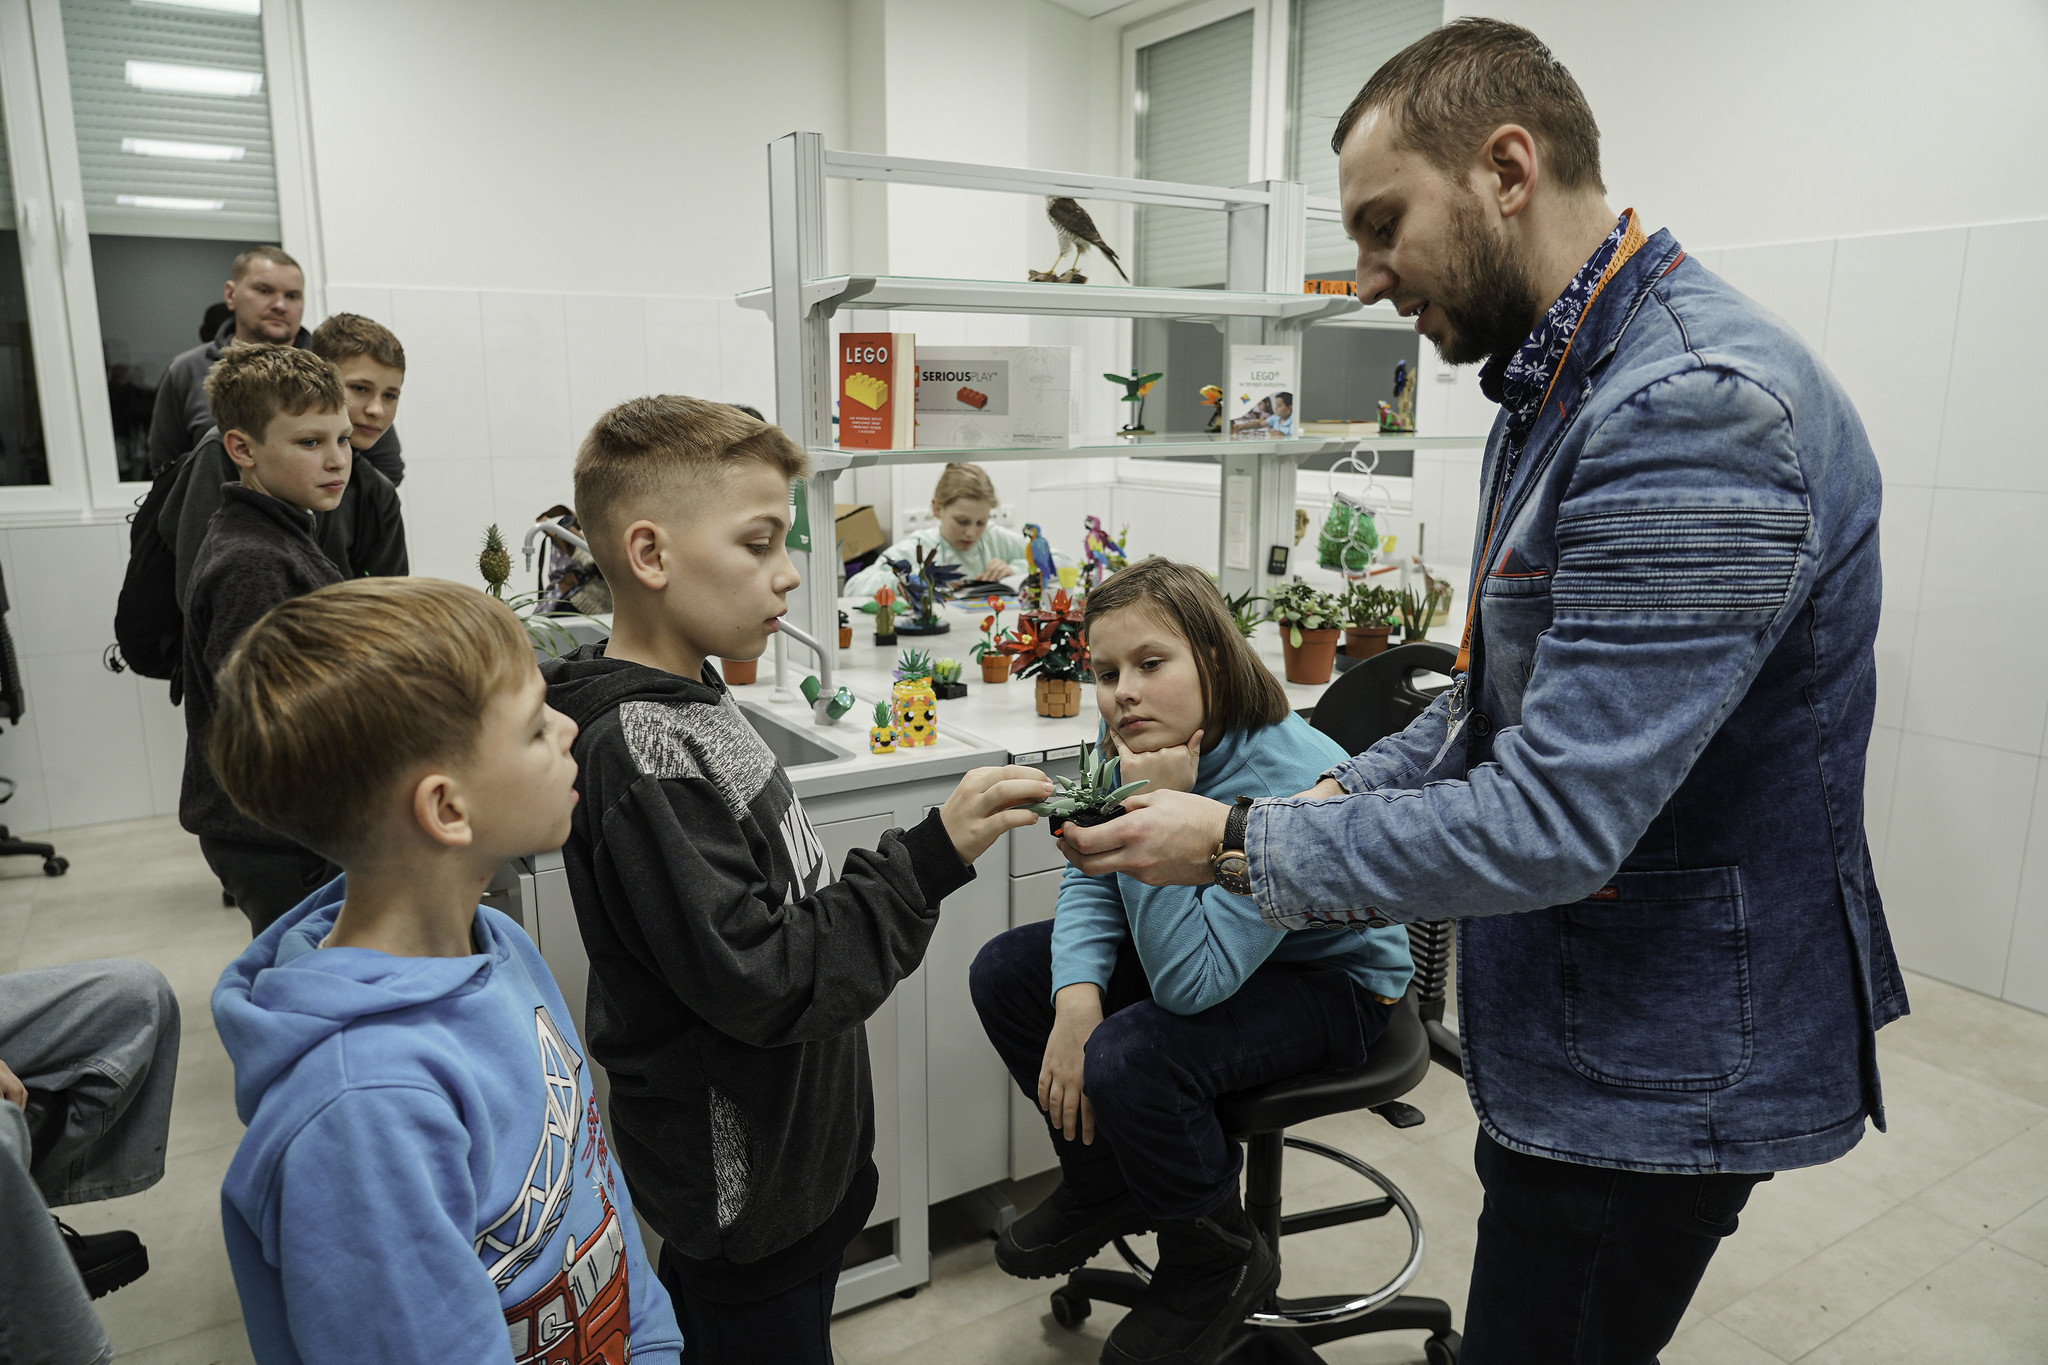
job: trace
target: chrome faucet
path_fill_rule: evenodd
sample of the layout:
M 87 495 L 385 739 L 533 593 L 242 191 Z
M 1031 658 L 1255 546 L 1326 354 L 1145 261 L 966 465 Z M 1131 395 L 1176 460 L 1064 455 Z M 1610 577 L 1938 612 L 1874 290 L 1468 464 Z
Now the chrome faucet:
M 535 523 L 525 533 L 523 544 L 523 562 L 525 570 L 531 570 L 533 562 L 535 537 L 545 533 L 571 547 L 588 553 L 589 547 L 586 540 L 555 522 L 542 520 Z

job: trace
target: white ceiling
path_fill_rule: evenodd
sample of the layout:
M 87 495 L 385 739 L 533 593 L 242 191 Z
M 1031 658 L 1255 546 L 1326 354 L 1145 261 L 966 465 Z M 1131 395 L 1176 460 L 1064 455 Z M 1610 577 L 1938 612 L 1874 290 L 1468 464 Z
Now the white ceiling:
M 1049 2 L 1076 13 L 1085 18 L 1092 19 L 1131 3 L 1131 0 L 1049 0 Z

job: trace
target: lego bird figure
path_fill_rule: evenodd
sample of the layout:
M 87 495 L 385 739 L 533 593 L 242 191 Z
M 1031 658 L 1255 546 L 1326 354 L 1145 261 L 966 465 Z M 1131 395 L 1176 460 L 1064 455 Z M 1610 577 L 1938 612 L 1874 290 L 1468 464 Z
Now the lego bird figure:
M 1081 257 L 1089 247 L 1096 248 L 1126 282 L 1130 282 L 1115 252 L 1104 242 L 1089 213 L 1072 197 L 1051 196 L 1047 198 L 1047 216 L 1059 239 L 1061 250 L 1048 277 L 1058 277 L 1060 263 L 1070 251 L 1074 253 L 1074 267 L 1078 269 Z

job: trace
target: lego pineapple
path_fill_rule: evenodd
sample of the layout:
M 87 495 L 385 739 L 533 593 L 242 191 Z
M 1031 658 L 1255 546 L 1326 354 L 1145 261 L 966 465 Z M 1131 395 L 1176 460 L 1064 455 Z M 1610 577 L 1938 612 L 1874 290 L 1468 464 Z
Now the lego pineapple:
M 876 702 L 873 722 L 870 732 L 870 749 L 875 755 L 896 753 L 896 734 L 891 721 L 890 706 L 884 702 Z

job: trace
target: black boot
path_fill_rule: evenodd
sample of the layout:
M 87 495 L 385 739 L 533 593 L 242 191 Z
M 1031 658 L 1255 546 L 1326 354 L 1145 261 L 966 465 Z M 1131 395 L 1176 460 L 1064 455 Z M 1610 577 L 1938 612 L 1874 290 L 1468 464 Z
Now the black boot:
M 1147 1289 L 1109 1335 L 1101 1359 L 1104 1365 L 1210 1365 L 1231 1337 L 1232 1331 L 1278 1287 L 1279 1267 L 1261 1233 L 1248 1221 L 1235 1190 L 1208 1216 L 1192 1220 L 1161 1220 L 1158 1225 L 1158 1264 Z
M 1121 1182 L 1095 1189 L 1075 1189 L 1064 1180 L 1038 1207 L 1023 1215 L 997 1236 L 996 1261 L 1006 1273 L 1019 1278 L 1043 1278 L 1064 1275 L 1081 1267 L 1115 1237 L 1133 1235 L 1150 1230 L 1151 1225 Z
M 89 1298 L 96 1299 L 134 1282 L 149 1270 L 147 1250 L 133 1231 L 120 1230 L 91 1235 L 82 1234 L 58 1219 L 57 1226 L 86 1286 Z

